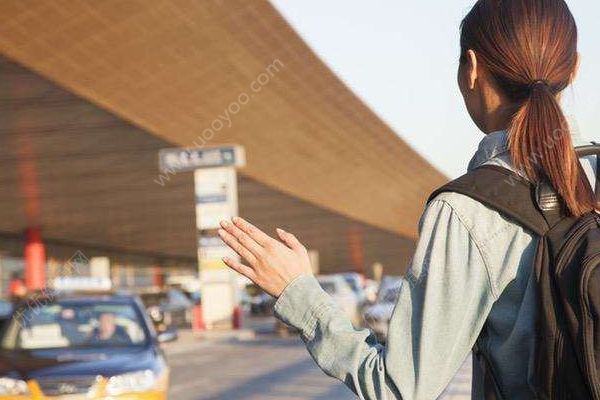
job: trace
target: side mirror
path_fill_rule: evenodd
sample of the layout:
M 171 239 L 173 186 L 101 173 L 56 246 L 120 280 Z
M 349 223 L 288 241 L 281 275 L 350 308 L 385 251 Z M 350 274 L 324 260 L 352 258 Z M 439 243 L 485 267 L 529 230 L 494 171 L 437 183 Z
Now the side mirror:
M 157 341 L 160 343 L 172 342 L 178 339 L 178 332 L 174 329 L 169 329 L 163 332 L 162 332 L 157 335 Z

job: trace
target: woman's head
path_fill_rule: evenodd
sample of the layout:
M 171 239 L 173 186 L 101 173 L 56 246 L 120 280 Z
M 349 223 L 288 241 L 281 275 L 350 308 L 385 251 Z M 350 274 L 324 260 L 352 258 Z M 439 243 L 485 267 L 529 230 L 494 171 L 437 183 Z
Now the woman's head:
M 491 114 L 506 118 L 506 126 L 510 131 L 509 147 L 515 167 L 522 169 L 533 181 L 548 180 L 562 196 L 571 214 L 580 215 L 596 207 L 594 196 L 575 155 L 568 124 L 559 104 L 559 95 L 571 82 L 576 74 L 578 63 L 576 22 L 564 0 L 479 0 L 461 23 L 461 54 L 459 74 L 459 84 L 471 116 L 481 129 L 489 131 L 490 123 L 485 117 Z

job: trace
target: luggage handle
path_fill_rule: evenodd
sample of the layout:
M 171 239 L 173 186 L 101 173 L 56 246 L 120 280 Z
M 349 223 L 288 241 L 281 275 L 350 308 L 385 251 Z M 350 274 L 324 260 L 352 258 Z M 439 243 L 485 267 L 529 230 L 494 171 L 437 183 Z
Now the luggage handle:
M 575 149 L 577 154 L 579 158 L 595 155 L 600 156 L 600 144 L 598 143 L 592 142 L 593 144 L 588 145 L 580 146 Z
M 596 184 L 595 191 L 596 197 L 600 202 L 600 143 L 592 141 L 590 145 L 581 146 L 576 148 L 576 153 L 579 158 L 595 155 L 597 156 L 596 175 Z

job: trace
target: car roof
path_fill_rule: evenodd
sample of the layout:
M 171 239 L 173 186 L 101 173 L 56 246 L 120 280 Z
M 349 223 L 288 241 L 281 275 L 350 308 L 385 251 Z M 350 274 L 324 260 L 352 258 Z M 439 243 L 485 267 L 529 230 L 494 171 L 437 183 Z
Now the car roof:
M 98 302 L 107 302 L 126 303 L 130 303 L 134 301 L 133 296 L 127 295 L 128 296 L 122 295 L 80 295 L 76 296 L 70 296 L 60 297 L 56 299 L 57 302 L 64 303 L 74 303 L 91 302 L 89 303 Z

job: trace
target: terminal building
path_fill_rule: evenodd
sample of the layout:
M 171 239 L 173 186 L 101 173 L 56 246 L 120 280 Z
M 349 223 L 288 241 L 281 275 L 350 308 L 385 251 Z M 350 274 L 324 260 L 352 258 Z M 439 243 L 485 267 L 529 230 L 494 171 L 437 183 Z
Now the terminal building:
M 193 173 L 162 173 L 158 167 L 158 151 L 163 148 L 238 145 L 245 147 L 246 164 L 238 174 L 239 213 L 270 233 L 278 226 L 295 233 L 315 255 L 320 273 L 356 271 L 372 276 L 373 265 L 382 264 L 384 274 L 402 275 L 413 250 L 419 217 L 428 194 L 447 179 L 405 143 L 320 60 L 268 1 L 170 1 L 166 2 L 0 1 L 0 296 L 4 295 L 12 273 L 24 273 L 33 288 L 65 271 L 65 265 L 77 265 L 79 273 L 92 274 L 99 268 L 107 270 L 114 284 L 121 287 L 160 285 L 167 276 L 198 274 Z

